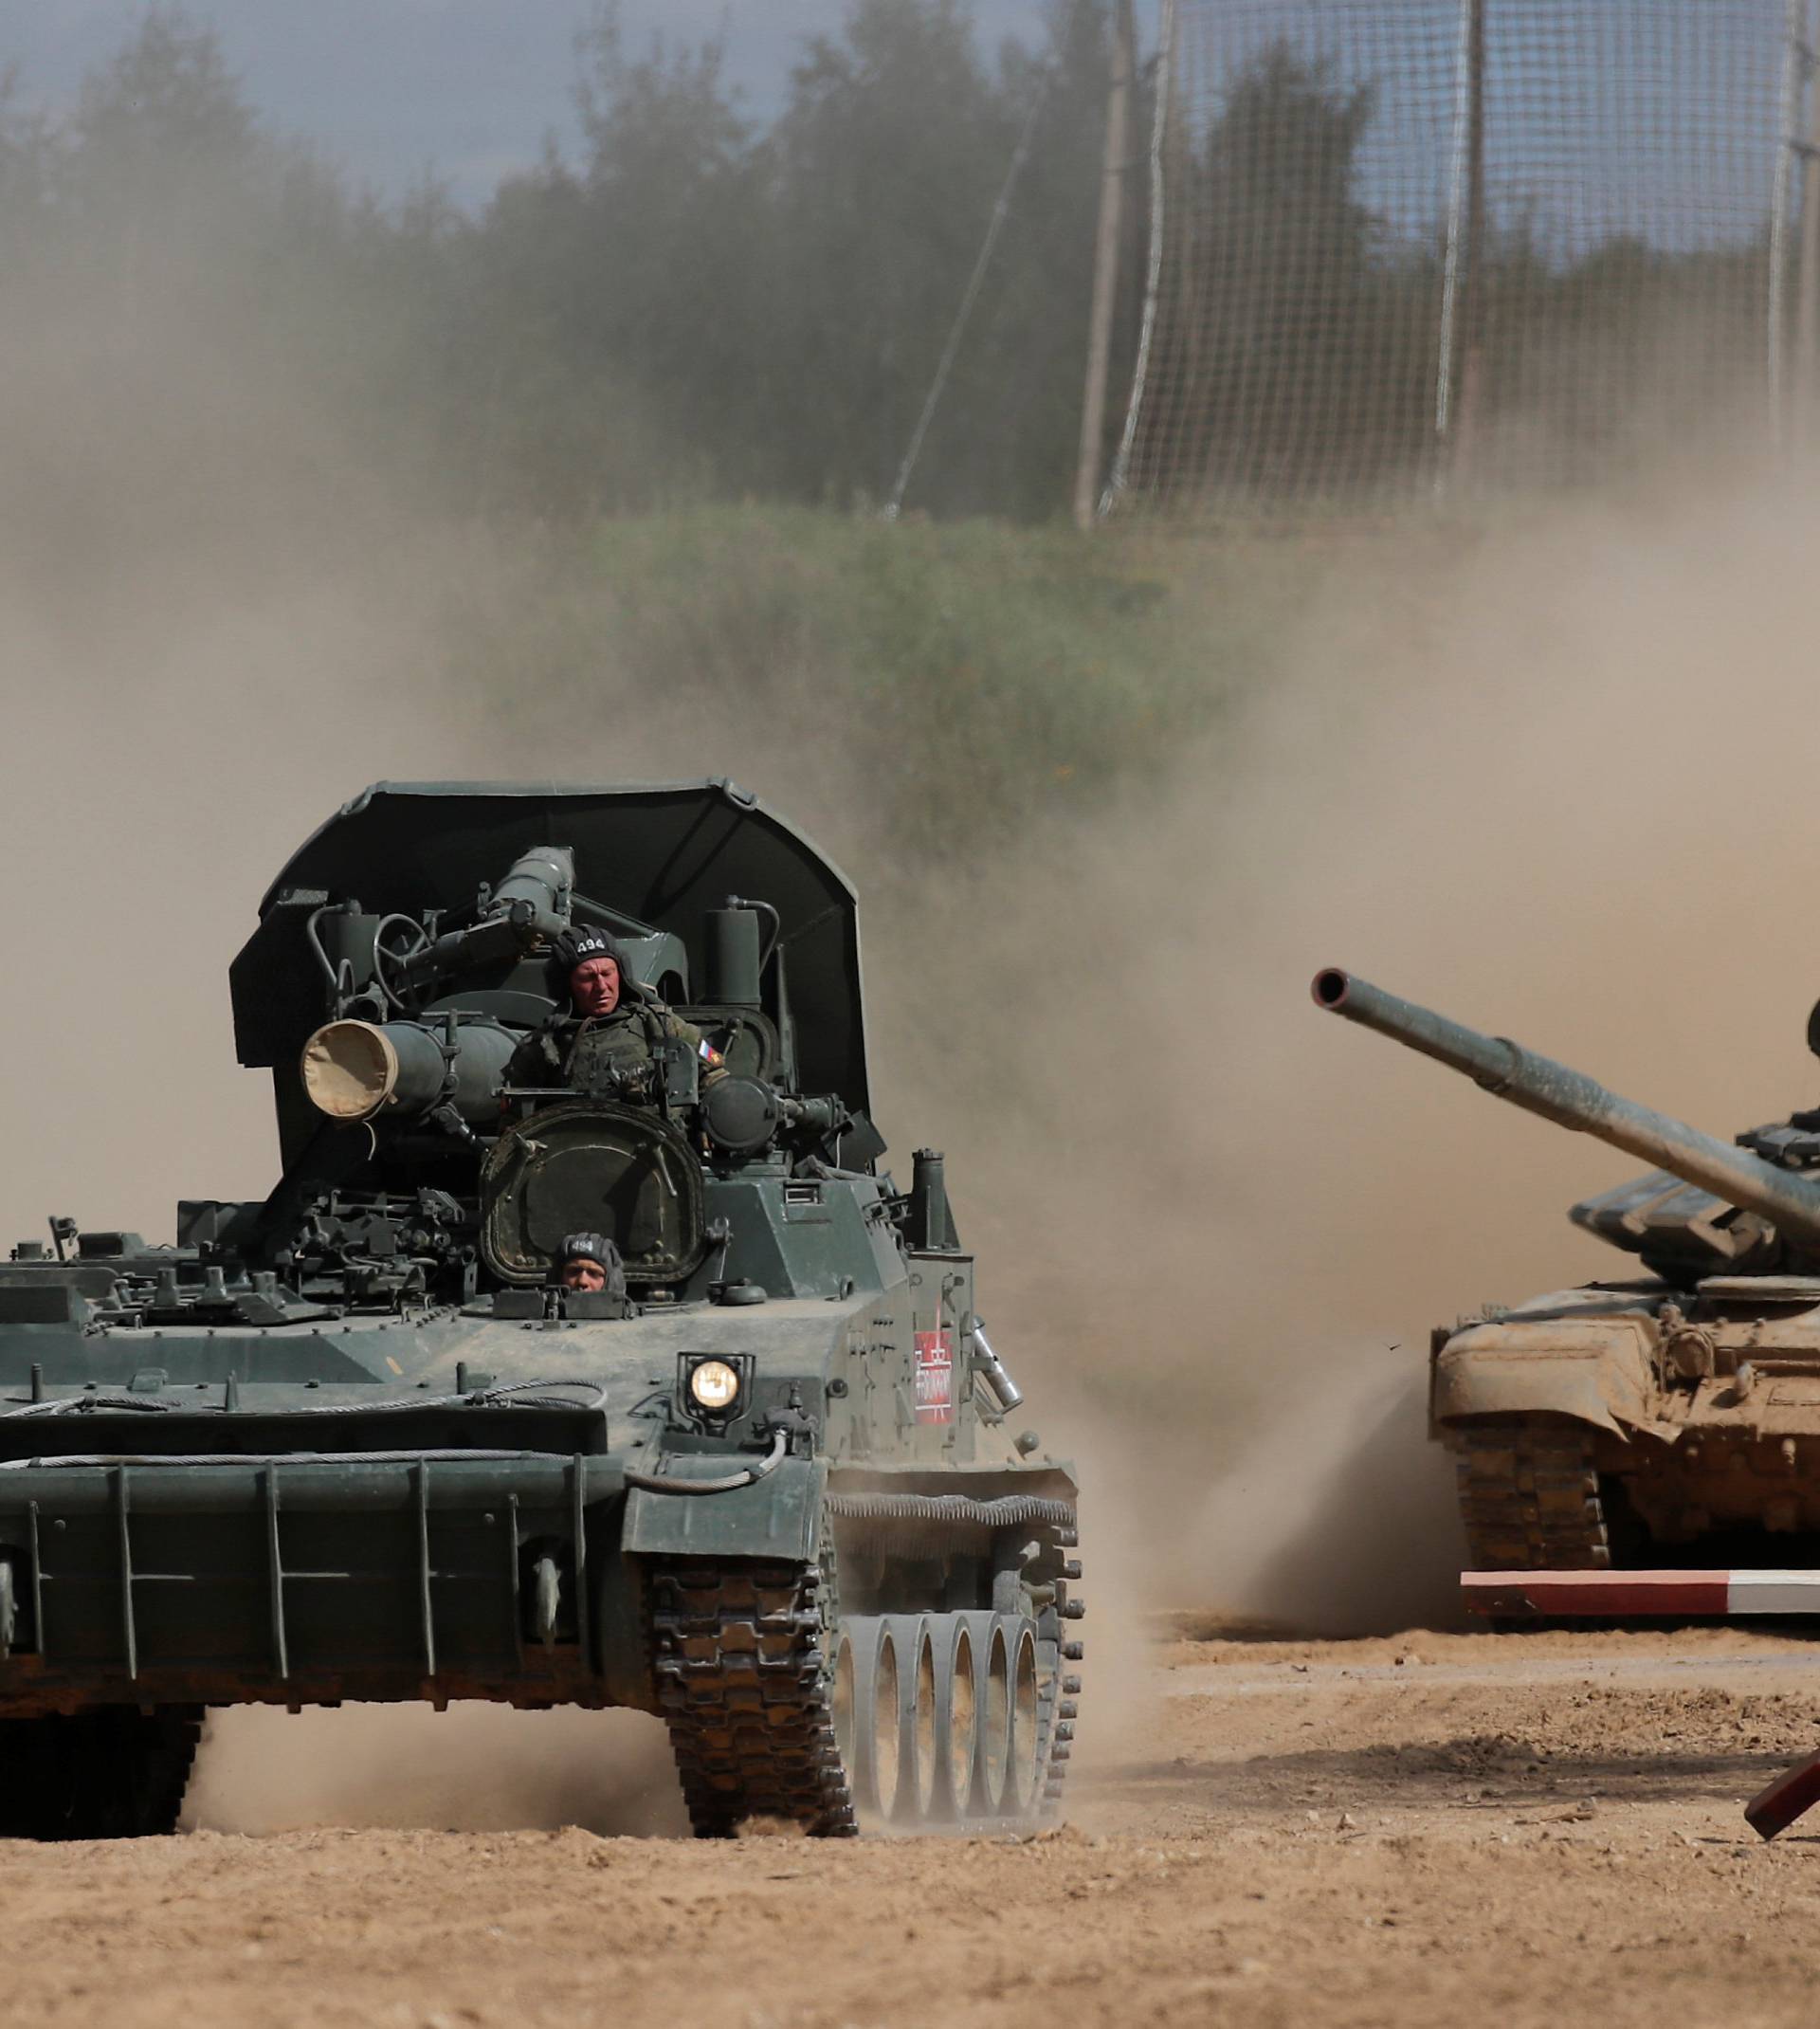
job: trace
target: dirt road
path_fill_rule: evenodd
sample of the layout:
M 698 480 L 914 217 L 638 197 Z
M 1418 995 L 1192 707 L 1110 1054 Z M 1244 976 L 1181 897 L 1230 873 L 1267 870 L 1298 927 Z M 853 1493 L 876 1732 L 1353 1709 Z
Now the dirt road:
M 212 2029 L 225 2024 L 523 2025 L 699 2021 L 737 2025 L 1116 2023 L 1532 2024 L 1810 2023 L 1820 1947 L 1820 1829 L 1764 1847 L 1741 1827 L 1738 1802 L 1785 1761 L 1820 1744 L 1820 1654 L 1781 1636 L 1716 1631 L 1687 1635 L 1429 1636 L 1320 1645 L 1178 1638 L 1162 1646 L 1117 1741 L 1086 1741 L 1070 1825 L 1028 1840 L 876 1838 L 836 1846 L 769 1837 L 722 1845 L 557 1831 L 297 1830 L 254 1837 L 213 1831 L 113 1847 L 0 1847 L 0 1895 L 11 1946 L 0 2020 Z M 203 1817 L 225 1815 L 223 1779 L 261 1759 L 256 1743 L 224 1737 L 195 1795 Z M 352 1734 L 337 1750 L 327 1714 L 315 1747 L 359 1766 Z M 444 1817 L 470 1810 L 445 1785 Z M 495 1782 L 482 1810 L 510 1811 Z

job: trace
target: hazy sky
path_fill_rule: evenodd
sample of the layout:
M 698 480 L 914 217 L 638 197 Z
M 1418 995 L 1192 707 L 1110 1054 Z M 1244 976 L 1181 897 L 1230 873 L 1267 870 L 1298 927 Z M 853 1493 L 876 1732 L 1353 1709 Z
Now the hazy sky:
M 592 13 L 586 0 L 191 0 L 189 16 L 214 25 L 251 101 L 274 124 L 310 137 L 359 177 L 392 193 L 432 166 L 468 201 L 485 194 L 506 171 L 536 161 L 549 129 L 570 134 L 574 32 Z M 761 115 L 777 105 L 804 36 L 838 27 L 846 0 L 623 0 L 622 18 L 634 50 L 658 30 L 687 40 L 725 27 L 730 78 L 742 88 L 747 108 Z M 18 65 L 28 100 L 60 103 L 73 92 L 83 72 L 122 44 L 145 12 L 142 0 L 0 0 L 0 70 Z M 975 0 L 974 13 L 983 46 L 1040 29 L 1042 0 Z

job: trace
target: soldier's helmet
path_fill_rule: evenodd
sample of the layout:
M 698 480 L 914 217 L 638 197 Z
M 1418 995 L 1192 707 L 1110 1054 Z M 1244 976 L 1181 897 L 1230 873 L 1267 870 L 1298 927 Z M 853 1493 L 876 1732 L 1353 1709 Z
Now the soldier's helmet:
M 579 1232 L 564 1236 L 555 1263 L 558 1269 L 573 1261 L 589 1260 L 609 1270 L 616 1257 L 616 1249 L 603 1234 L 592 1232 Z
M 570 979 L 578 966 L 593 959 L 611 958 L 619 968 L 622 1001 L 629 1001 L 642 993 L 628 958 L 618 941 L 603 929 L 584 925 L 567 932 L 553 944 L 548 970 L 551 995 L 559 1003 L 568 997 Z

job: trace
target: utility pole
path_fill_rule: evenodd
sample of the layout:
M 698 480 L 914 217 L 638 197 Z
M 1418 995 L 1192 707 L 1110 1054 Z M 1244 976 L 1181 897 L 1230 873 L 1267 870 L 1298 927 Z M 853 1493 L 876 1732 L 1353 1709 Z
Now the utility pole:
M 1800 231 L 1797 274 L 1793 379 L 1797 411 L 1795 440 L 1803 448 L 1811 448 L 1816 439 L 1817 396 L 1820 393 L 1820 82 L 1813 78 L 1814 54 L 1811 46 L 1801 52 L 1808 69 L 1808 133 L 1800 153 Z
M 1470 482 L 1482 406 L 1485 322 L 1484 278 L 1486 218 L 1485 189 L 1485 114 L 1486 0 L 1468 0 L 1467 71 L 1468 75 L 1466 228 L 1462 301 L 1464 354 L 1453 448 L 1455 476 Z
M 1085 532 L 1094 522 L 1103 443 L 1112 325 L 1116 299 L 1124 180 L 1128 153 L 1129 107 L 1136 64 L 1135 0 L 1115 0 L 1112 62 L 1088 338 L 1088 356 L 1074 499 L 1075 525 Z

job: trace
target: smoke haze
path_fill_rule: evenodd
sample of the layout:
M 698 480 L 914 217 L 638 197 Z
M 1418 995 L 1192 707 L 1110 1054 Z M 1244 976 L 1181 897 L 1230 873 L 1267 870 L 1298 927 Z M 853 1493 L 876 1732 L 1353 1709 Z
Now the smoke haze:
M 974 1046 L 942 1077 L 917 1059 L 927 1110 L 943 1119 L 993 1322 L 1008 1298 L 1017 1325 L 997 1336 L 1041 1380 L 1046 1416 L 1094 1461 L 1088 1530 L 1113 1529 L 1139 1554 L 1120 1573 L 1173 1604 L 1193 1600 L 1357 1628 L 1449 1614 L 1459 1546 L 1447 1462 L 1422 1440 L 1427 1329 L 1478 1305 L 1625 1270 L 1623 1259 L 1564 1224 L 1565 1206 L 1636 1167 L 1627 1157 L 1496 1105 L 1466 1082 L 1314 1011 L 1306 983 L 1319 963 L 1343 962 L 1402 994 L 1581 1066 L 1622 1090 L 1724 1134 L 1812 1100 L 1815 1073 L 1802 1038 L 1817 968 L 1785 887 L 1810 833 L 1800 789 L 1813 742 L 1805 564 L 1814 516 L 1800 491 L 1768 485 L 1723 495 L 1566 510 L 1465 540 L 1380 539 L 1339 560 L 1311 554 L 1309 602 L 1276 687 L 1249 698 L 1220 738 L 1184 759 L 1171 794 L 1033 844 L 1028 865 L 985 869 L 958 922 Z M 886 1062 L 903 1069 L 909 1038 L 887 1028 Z
M 662 1724 L 647 1714 L 618 1710 L 522 1712 L 461 1703 L 438 1713 L 417 1706 L 360 1706 L 295 1714 L 261 1708 L 232 1709 L 211 1714 L 183 1815 L 188 1828 L 262 1834 L 325 1824 L 480 1831 L 578 1826 L 602 1836 L 684 1837 L 688 1826 Z

